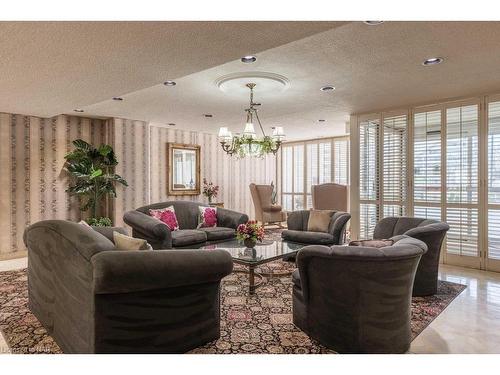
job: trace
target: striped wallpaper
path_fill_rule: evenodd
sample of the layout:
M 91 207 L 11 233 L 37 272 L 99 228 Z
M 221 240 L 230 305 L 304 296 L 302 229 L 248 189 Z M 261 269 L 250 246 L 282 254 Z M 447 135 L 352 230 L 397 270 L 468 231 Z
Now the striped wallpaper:
M 29 116 L 0 113 L 0 184 L 1 188 L 0 193 L 0 255 L 26 250 L 22 240 L 24 229 L 31 223 L 46 219 L 57 219 L 80 220 L 81 214 L 76 201 L 66 193 L 67 179 L 62 169 L 64 164 L 64 156 L 71 148 L 71 141 L 78 137 L 94 143 L 100 143 L 105 137 L 105 121 L 63 115 L 48 119 Z
M 63 172 L 64 156 L 72 147 L 71 141 L 81 138 L 94 144 L 109 143 L 115 148 L 119 162 L 117 170 L 129 183 L 129 188 L 117 187 L 118 199 L 110 201 L 108 210 L 118 226 L 123 224 L 122 217 L 125 211 L 147 204 L 166 200 L 183 199 L 206 201 L 204 196 L 168 197 L 167 192 L 167 173 L 166 146 L 167 142 L 199 144 L 201 148 L 201 176 L 221 186 L 219 197 L 215 200 L 224 202 L 225 207 L 247 213 L 252 219 L 254 212 L 248 185 L 252 182 L 269 183 L 276 179 L 276 159 L 272 156 L 261 159 L 248 158 L 240 160 L 230 157 L 221 150 L 216 135 L 179 130 L 171 127 L 139 121 L 119 119 L 102 120 L 62 115 L 49 119 L 30 116 L 0 113 L 0 195 L 0 259 L 19 255 L 25 250 L 22 238 L 24 230 L 30 223 L 46 219 L 62 219 L 78 221 L 83 217 L 76 200 L 66 194 L 67 178 Z

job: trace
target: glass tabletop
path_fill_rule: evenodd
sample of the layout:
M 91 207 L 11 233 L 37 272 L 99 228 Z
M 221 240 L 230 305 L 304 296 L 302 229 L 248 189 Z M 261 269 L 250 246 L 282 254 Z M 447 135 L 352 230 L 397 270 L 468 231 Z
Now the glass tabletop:
M 279 259 L 288 254 L 296 253 L 298 250 L 307 245 L 281 240 L 264 240 L 262 243 L 258 242 L 254 249 L 248 248 L 242 243 L 235 239 L 234 240 L 217 243 L 201 247 L 201 249 L 207 250 L 222 249 L 229 252 L 235 262 L 246 264 L 260 264 Z

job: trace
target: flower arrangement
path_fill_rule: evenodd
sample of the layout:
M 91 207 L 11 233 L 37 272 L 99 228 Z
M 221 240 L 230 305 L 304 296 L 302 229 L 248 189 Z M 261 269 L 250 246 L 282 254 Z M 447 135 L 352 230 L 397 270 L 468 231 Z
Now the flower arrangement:
M 244 242 L 246 246 L 250 248 L 255 246 L 257 241 L 262 242 L 264 238 L 265 232 L 263 226 L 259 224 L 255 221 L 249 221 L 245 224 L 241 224 L 237 227 L 236 236 L 240 242 Z
M 219 186 L 207 181 L 205 177 L 203 180 L 203 195 L 207 197 L 209 203 L 212 203 L 212 198 L 217 197 L 219 190 Z

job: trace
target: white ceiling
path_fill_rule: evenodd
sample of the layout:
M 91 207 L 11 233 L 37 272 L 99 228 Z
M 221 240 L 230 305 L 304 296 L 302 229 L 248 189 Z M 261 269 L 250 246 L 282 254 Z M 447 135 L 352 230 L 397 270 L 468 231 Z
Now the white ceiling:
M 271 72 L 285 76 L 289 81 L 289 87 L 282 92 L 260 94 L 256 87 L 256 101 L 262 103 L 259 113 L 266 129 L 276 125 L 284 126 L 289 139 L 310 138 L 344 133 L 349 114 L 418 103 L 426 103 L 446 98 L 500 90 L 500 22 L 387 22 L 377 26 L 368 26 L 361 22 L 343 23 L 187 23 L 137 23 L 77 24 L 73 28 L 69 22 L 62 26 L 74 37 L 61 40 L 40 40 L 35 26 L 28 24 L 30 32 L 25 36 L 22 25 L 0 25 L 0 32 L 9 31 L 12 36 L 27 43 L 31 37 L 38 39 L 29 50 L 11 43 L 8 68 L 10 75 L 2 68 L 0 72 L 0 111 L 54 115 L 82 107 L 85 115 L 122 117 L 162 123 L 176 123 L 177 128 L 216 133 L 220 126 L 229 126 L 234 133 L 242 130 L 248 97 L 245 91 L 223 93 L 214 82 L 223 75 L 245 71 Z M 431 56 L 445 57 L 444 64 L 425 68 L 420 62 Z M 79 58 L 60 50 L 57 46 L 81 46 L 85 42 L 85 50 L 74 52 Z M 238 57 L 254 52 L 258 58 L 255 64 L 242 64 Z M 176 87 L 166 87 L 160 82 L 172 77 L 178 82 Z M 320 92 L 319 87 L 330 83 L 336 87 L 335 92 Z M 44 45 L 52 52 L 40 59 Z M 22 66 L 25 75 L 21 75 L 12 60 Z M 111 96 L 124 97 L 122 102 L 111 101 Z M 214 114 L 212 119 L 203 118 L 204 113 Z M 328 120 L 322 124 L 316 123 L 319 118 Z M 49 23 L 43 26 L 50 29 L 56 27 Z M 51 62 L 57 62 L 55 67 L 46 66 Z M 81 36 L 90 31 L 92 36 Z M 98 39 L 97 47 L 91 42 Z

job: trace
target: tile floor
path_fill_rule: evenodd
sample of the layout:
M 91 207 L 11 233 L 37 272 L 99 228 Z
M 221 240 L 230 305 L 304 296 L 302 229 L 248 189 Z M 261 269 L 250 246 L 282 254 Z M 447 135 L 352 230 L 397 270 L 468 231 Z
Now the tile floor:
M 449 307 L 432 322 L 413 342 L 410 349 L 410 353 L 500 353 L 500 273 L 487 272 L 451 266 L 442 265 L 440 269 L 440 278 L 449 281 L 467 284 L 467 289 L 451 303 Z M 0 262 L 0 272 L 6 270 L 26 267 L 28 259 L 23 258 Z M 0 334 L 0 353 L 8 353 L 8 347 Z

